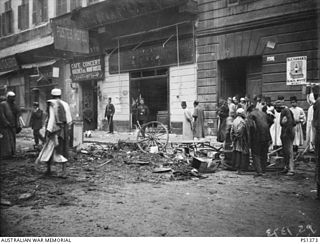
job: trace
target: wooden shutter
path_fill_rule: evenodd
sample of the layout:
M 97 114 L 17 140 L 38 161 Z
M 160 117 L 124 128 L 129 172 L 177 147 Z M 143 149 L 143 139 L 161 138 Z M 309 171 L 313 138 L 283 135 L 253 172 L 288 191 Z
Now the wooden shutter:
M 42 22 L 46 22 L 48 19 L 48 0 L 42 0 Z
M 0 15 L 0 38 L 2 35 L 2 15 Z
M 38 0 L 33 0 L 33 5 L 32 18 L 32 22 L 33 24 L 37 24 L 38 22 L 37 12 L 38 8 Z
M 23 27 L 23 5 L 19 5 L 21 6 L 18 6 L 18 29 L 22 30 L 23 29 L 22 25 Z
M 29 4 L 27 3 L 23 5 L 23 10 L 24 8 L 23 14 L 24 12 L 23 19 L 23 29 L 28 29 L 29 27 Z

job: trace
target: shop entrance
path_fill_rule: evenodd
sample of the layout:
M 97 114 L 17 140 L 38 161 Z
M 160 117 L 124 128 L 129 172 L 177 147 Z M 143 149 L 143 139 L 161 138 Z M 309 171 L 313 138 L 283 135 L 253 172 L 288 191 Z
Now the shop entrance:
M 84 131 L 97 129 L 97 91 L 96 86 L 97 88 L 97 82 L 95 81 L 84 81 L 86 82 L 81 82 L 82 94 L 82 105 L 83 125 L 83 129 Z
M 151 121 L 158 121 L 164 124 L 169 129 L 170 122 L 169 121 L 169 88 L 168 69 L 156 69 L 158 70 L 136 71 L 130 73 L 130 90 L 131 124 L 131 128 L 135 128 L 137 119 L 136 114 L 136 109 L 142 97 L 144 99 L 145 103 L 149 108 L 150 112 L 148 120 Z
M 253 57 L 249 58 L 237 58 L 219 61 L 218 63 L 219 71 L 219 98 L 227 99 L 228 97 L 232 97 L 236 95 L 243 97 L 247 94 L 252 100 L 256 94 L 257 95 L 261 94 L 262 90 L 262 57 Z

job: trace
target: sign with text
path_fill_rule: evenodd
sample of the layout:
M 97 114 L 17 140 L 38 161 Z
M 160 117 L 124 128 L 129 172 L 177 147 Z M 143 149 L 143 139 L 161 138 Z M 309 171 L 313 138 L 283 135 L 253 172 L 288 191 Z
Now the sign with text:
M 293 57 L 287 58 L 287 81 L 287 85 L 303 85 L 307 84 L 307 56 L 302 56 L 298 57 Z
M 19 66 L 15 57 L 14 56 L 10 56 L 5 58 L 0 59 L 0 72 L 8 71 L 10 70 L 14 70 L 19 68 Z
M 88 54 L 89 52 L 89 34 L 87 30 L 80 29 L 72 27 L 68 27 L 56 25 L 53 25 L 52 28 L 53 28 L 54 38 L 54 45 L 55 49 L 80 53 L 84 53 Z
M 94 56 L 96 57 L 92 57 L 84 58 L 76 62 L 70 63 L 71 73 L 72 79 L 75 83 L 75 81 L 96 80 L 100 80 L 104 79 L 104 61 L 103 57 L 99 56 Z

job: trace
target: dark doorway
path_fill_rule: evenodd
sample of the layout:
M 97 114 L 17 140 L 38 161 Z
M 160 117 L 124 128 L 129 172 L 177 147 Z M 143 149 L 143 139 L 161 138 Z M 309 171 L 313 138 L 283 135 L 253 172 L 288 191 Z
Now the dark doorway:
M 252 57 L 250 58 L 237 58 L 219 61 L 218 64 L 220 77 L 219 86 L 219 98 L 223 98 L 232 97 L 236 95 L 243 97 L 247 94 L 252 100 L 255 95 L 261 94 L 262 90 L 261 82 L 262 76 L 261 68 L 262 70 L 262 61 L 261 57 Z
M 84 131 L 91 130 L 95 130 L 97 127 L 97 88 L 96 90 L 97 85 L 96 81 L 88 81 L 84 82 L 81 82 L 82 92 L 82 106 L 83 112 L 82 110 L 83 118 L 83 129 Z
M 135 108 L 141 98 L 143 98 L 150 111 L 149 121 L 158 121 L 166 125 L 169 129 L 169 98 L 168 73 L 168 69 L 161 69 L 157 70 L 153 70 L 132 72 L 130 74 L 130 94 L 131 116 L 131 124 L 132 128 L 135 128 L 136 122 L 136 112 Z

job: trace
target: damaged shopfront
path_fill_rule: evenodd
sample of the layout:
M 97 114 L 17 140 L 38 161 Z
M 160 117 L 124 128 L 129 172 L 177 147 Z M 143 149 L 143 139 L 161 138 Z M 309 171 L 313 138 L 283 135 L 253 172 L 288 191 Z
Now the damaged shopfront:
M 197 13 L 196 2 L 187 0 L 175 1 L 169 0 L 161 1 L 153 0 L 151 1 L 105 1 L 76 11 L 71 14 L 56 18 L 52 21 L 57 25 L 67 25 L 89 30 L 91 42 L 90 49 L 94 49 L 96 54 L 103 59 L 101 65 L 104 75 L 96 79 L 90 79 L 79 81 L 72 78 L 73 84 L 77 90 L 82 119 L 86 117 L 83 110 L 86 103 L 91 104 L 85 97 L 92 99 L 93 111 L 98 115 L 94 118 L 97 129 L 106 129 L 107 123 L 104 117 L 104 113 L 108 98 L 112 98 L 112 102 L 115 106 L 114 125 L 116 131 L 128 131 L 135 128 L 136 120 L 136 107 L 139 102 L 143 98 L 150 111 L 149 120 L 157 120 L 163 123 L 173 132 L 177 133 L 182 132 L 182 110 L 180 106 L 181 101 L 185 100 L 190 108 L 197 97 L 197 77 L 195 47 L 195 24 Z M 76 63 L 73 59 L 70 63 L 72 73 L 72 66 Z M 88 56 L 83 56 L 79 59 L 88 58 Z

